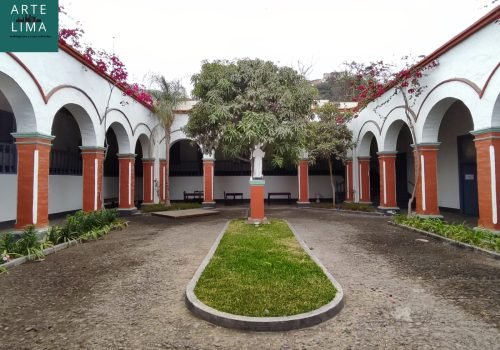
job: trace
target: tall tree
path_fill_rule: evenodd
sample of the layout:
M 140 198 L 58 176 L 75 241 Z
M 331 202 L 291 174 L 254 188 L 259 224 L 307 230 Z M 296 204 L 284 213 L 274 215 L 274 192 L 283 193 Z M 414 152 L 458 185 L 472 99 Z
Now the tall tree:
M 333 174 L 333 160 L 335 159 L 344 161 L 348 150 L 354 146 L 352 139 L 352 133 L 347 124 L 352 119 L 352 112 L 345 110 L 340 110 L 338 104 L 328 103 L 320 107 L 315 111 L 316 117 L 309 125 L 309 129 L 310 133 L 308 149 L 310 158 L 314 161 L 322 159 L 328 161 L 331 188 L 332 192 L 333 206 L 335 206 L 336 200 L 336 183 Z
M 171 130 L 175 117 L 175 112 L 178 108 L 180 103 L 186 100 L 186 93 L 184 88 L 179 81 L 167 81 L 163 75 L 154 75 L 152 79 L 156 89 L 150 91 L 154 99 L 153 107 L 155 116 L 156 116 L 159 122 L 158 127 L 162 128 L 164 132 L 164 139 L 166 150 L 166 175 L 164 180 L 165 192 L 165 206 L 171 206 L 169 191 L 169 167 Z M 153 133 L 159 128 L 155 127 Z
M 252 153 L 255 148 L 262 148 L 272 159 L 273 165 L 282 167 L 285 162 L 296 162 L 306 145 L 307 125 L 310 120 L 310 108 L 316 95 L 316 89 L 310 85 L 304 77 L 290 67 L 279 67 L 270 61 L 243 59 L 245 60 L 204 62 L 200 73 L 193 76 L 192 80 L 194 85 L 193 96 L 199 100 L 190 113 L 190 117 L 185 130 L 186 134 L 200 144 L 206 154 L 218 148 L 227 156 L 252 161 Z

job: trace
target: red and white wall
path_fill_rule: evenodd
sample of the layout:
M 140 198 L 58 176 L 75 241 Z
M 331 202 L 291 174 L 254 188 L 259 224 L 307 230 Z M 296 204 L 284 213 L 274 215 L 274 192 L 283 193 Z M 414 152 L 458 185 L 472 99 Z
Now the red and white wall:
M 110 94 L 110 86 L 106 77 L 93 70 L 78 54 L 68 48 L 60 48 L 58 53 L 0 53 L 0 111 L 13 114 L 16 123 L 15 140 L 18 157 L 17 173 L 0 174 L 1 200 L 0 222 L 17 220 L 17 228 L 29 224 L 45 227 L 48 214 L 70 211 L 84 208 L 84 203 L 88 203 L 89 208 L 101 207 L 104 198 L 119 197 L 119 188 L 124 182 L 117 177 L 102 177 L 102 162 L 105 133 L 113 128 L 117 141 L 119 154 L 134 154 L 137 142 L 141 144 L 144 159 L 158 157 L 161 147 L 160 138 L 152 145 L 151 132 L 158 123 L 150 109 L 133 99 L 124 95 L 122 90 L 115 88 L 111 96 L 108 115 L 104 117 L 107 101 Z M 81 175 L 47 175 L 51 147 L 56 142 L 52 133 L 56 117 L 62 109 L 71 115 L 78 125 L 80 145 L 83 153 L 95 153 L 89 157 Z M 132 194 L 135 199 L 142 197 L 143 179 L 133 177 L 137 193 Z M 64 138 L 64 132 L 59 134 L 59 139 Z

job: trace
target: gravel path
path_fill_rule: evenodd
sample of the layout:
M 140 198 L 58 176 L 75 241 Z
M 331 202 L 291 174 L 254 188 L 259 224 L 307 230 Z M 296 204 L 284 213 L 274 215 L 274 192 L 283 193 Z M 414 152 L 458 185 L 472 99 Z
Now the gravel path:
M 186 220 L 176 220 L 152 217 L 134 217 L 129 228 L 121 232 L 114 232 L 101 240 L 77 246 L 47 257 L 44 262 L 25 264 L 0 277 L 0 348 L 19 349 L 328 349 L 500 349 L 500 262 L 484 256 L 434 241 L 420 243 L 421 235 L 387 225 L 387 219 L 317 210 L 268 209 L 268 217 L 286 217 L 343 287 L 346 295 L 346 305 L 339 315 L 327 322 L 312 328 L 282 333 L 251 333 L 220 328 L 192 316 L 183 304 L 185 287 L 228 218 L 244 216 L 245 211 L 233 207 L 218 216 Z

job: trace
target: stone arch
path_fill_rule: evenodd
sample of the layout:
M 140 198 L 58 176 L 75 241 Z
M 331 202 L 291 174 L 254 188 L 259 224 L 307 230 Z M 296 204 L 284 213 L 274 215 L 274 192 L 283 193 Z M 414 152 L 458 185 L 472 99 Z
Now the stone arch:
M 499 93 L 493 107 L 492 118 L 492 126 L 497 127 L 495 126 L 500 126 L 500 93 Z
M 0 71 L 0 91 L 5 97 L 11 108 L 16 120 L 17 128 L 17 133 L 32 133 L 37 131 L 37 122 L 33 106 L 27 95 L 17 82 L 11 77 L 3 72 Z
M 150 137 L 143 133 L 139 133 L 141 134 L 138 134 L 135 142 L 134 143 L 134 147 L 137 142 L 139 142 L 141 146 L 144 159 L 145 158 L 152 158 L 151 149 Z
M 94 104 L 87 95 L 76 89 L 62 89 L 56 91 L 50 100 L 47 105 L 48 112 L 49 124 L 52 125 L 56 114 L 62 108 L 66 108 L 73 116 L 77 122 L 81 132 L 83 146 L 95 146 L 100 145 L 99 139 L 100 139 L 104 136 L 98 134 L 102 133 L 100 126 L 100 118 Z
M 97 139 L 96 130 L 94 122 L 89 114 L 85 108 L 78 104 L 73 103 L 69 103 L 60 107 L 51 117 L 50 125 L 53 126 L 56 116 L 63 108 L 69 111 L 77 123 L 78 125 L 82 141 L 82 146 L 97 146 Z
M 116 136 L 118 147 L 119 153 L 123 154 L 132 153 L 130 138 L 128 133 L 124 126 L 120 123 L 118 122 L 114 122 L 110 124 L 109 125 L 108 130 L 112 129 Z
M 365 128 L 361 130 L 360 135 L 358 139 L 357 156 L 360 157 L 370 157 L 370 148 L 373 138 L 375 141 L 379 150 L 380 150 L 380 141 L 377 136 L 378 130 L 374 130 L 374 128 L 369 126 L 371 124 L 365 124 Z
M 106 133 L 112 125 L 120 125 L 120 129 L 119 131 L 114 128 L 113 130 L 116 134 L 120 150 L 120 153 L 133 153 L 133 147 L 135 147 L 133 134 L 134 135 L 133 129 L 128 117 L 121 111 L 117 109 L 112 109 L 108 111 L 108 112 L 102 123 L 105 125 Z M 125 138 L 128 146 L 122 149 L 122 145 L 125 146 Z M 122 134 L 120 137 L 119 133 Z M 119 140 L 122 138 L 124 140 Z
M 460 101 L 464 104 L 471 113 L 474 126 L 481 125 L 480 116 L 477 115 L 476 110 L 479 100 L 477 93 L 472 88 L 467 85 L 454 82 L 442 85 L 435 89 L 426 99 L 420 109 L 416 130 L 419 143 L 434 143 L 438 141 L 439 127 L 444 116 L 453 103 Z
M 411 131 L 410 127 L 405 119 L 398 118 L 394 118 L 394 119 L 390 121 L 383 137 L 383 144 L 382 142 L 383 147 L 382 151 L 390 152 L 397 151 L 397 144 L 399 135 L 401 130 L 405 124 Z M 412 141 L 415 143 L 415 140 Z

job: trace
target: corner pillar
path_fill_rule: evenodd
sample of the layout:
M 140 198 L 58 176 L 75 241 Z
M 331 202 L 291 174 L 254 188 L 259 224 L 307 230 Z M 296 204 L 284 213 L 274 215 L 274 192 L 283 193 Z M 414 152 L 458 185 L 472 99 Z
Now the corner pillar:
M 155 158 L 142 158 L 143 168 L 143 205 L 147 205 L 154 204 L 154 186 L 153 182 L 154 178 L 154 168 Z
M 380 204 L 378 208 L 383 211 L 387 211 L 392 210 L 398 211 L 399 209 L 397 204 L 396 191 L 396 160 L 397 152 L 380 152 L 376 154 L 378 154 L 380 174 Z
M 135 205 L 135 171 L 134 167 L 136 154 L 117 154 L 119 161 L 119 204 L 118 209 L 122 215 L 129 215 L 136 210 Z
M 30 134 L 13 133 L 12 135 L 16 140 L 16 144 L 18 156 L 18 168 L 17 209 L 17 213 L 15 229 L 23 229 L 29 225 L 33 225 L 37 228 L 44 228 L 48 226 L 48 195 L 50 152 L 52 144 L 53 136 L 36 133 Z
M 500 224 L 499 220 L 500 212 L 500 203 L 498 194 L 500 189 L 500 130 L 496 129 L 489 129 L 471 133 L 475 136 L 475 144 L 477 160 L 477 175 L 478 193 L 479 215 L 478 226 L 482 228 L 494 231 L 500 231 Z
M 427 217 L 441 217 L 438 202 L 437 173 L 437 160 L 439 148 L 439 143 L 426 143 L 424 144 L 414 145 L 414 150 L 415 164 L 419 164 L 419 167 L 415 167 L 415 171 L 419 168 L 418 174 L 415 174 L 416 182 L 416 211 L 417 215 Z
M 160 202 L 164 202 L 166 197 L 165 179 L 168 174 L 166 173 L 167 165 L 166 159 L 160 159 L 159 164 L 160 164 L 159 175 L 159 198 Z
M 103 201 L 102 195 L 103 183 L 103 166 L 105 149 L 101 147 L 89 147 L 84 146 L 80 147 L 82 156 L 83 164 L 83 211 L 88 212 L 94 211 L 102 209 Z
M 352 159 L 348 159 L 346 160 L 345 171 L 346 194 L 345 202 L 353 202 L 354 198 L 353 196 L 354 192 L 353 185 L 353 163 Z
M 358 178 L 359 176 L 359 202 L 362 203 L 371 204 L 370 193 L 370 157 L 358 157 L 359 171 Z

